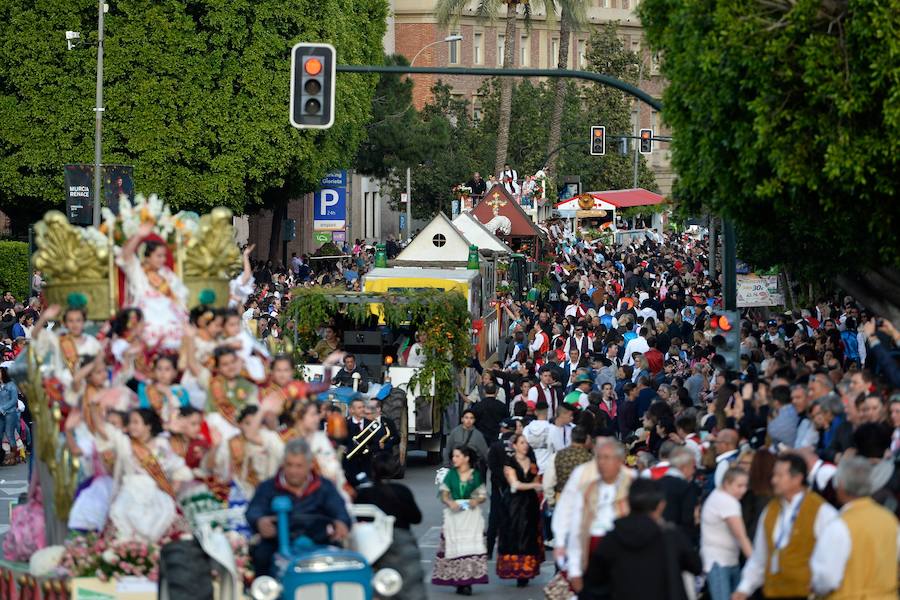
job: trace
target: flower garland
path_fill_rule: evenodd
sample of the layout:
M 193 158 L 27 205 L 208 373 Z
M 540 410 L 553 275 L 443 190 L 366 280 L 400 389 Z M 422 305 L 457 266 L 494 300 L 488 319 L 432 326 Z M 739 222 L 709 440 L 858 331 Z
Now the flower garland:
M 71 577 L 96 577 L 102 581 L 125 576 L 145 577 L 156 582 L 159 576 L 159 567 L 160 549 L 165 540 L 158 544 L 132 540 L 118 540 L 107 533 L 100 535 L 93 532 L 71 538 L 66 542 L 64 555 L 60 566 Z
M 92 227 L 85 228 L 89 233 L 83 234 L 93 242 L 98 243 L 101 237 L 105 240 L 110 230 L 117 245 L 135 235 L 142 223 L 153 223 L 154 232 L 168 243 L 173 244 L 177 242 L 177 234 L 180 233 L 184 240 L 188 240 L 197 233 L 199 226 L 199 215 L 189 211 L 182 211 L 173 215 L 170 209 L 157 195 L 153 194 L 148 197 L 138 194 L 133 205 L 125 196 L 120 200 L 118 217 L 107 207 L 102 208 L 103 222 L 98 230 Z

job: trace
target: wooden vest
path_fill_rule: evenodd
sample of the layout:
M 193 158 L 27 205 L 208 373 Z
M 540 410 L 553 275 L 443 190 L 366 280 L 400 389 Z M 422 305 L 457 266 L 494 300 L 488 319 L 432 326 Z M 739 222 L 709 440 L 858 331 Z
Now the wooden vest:
M 850 533 L 851 543 L 851 552 L 846 565 L 841 585 L 828 600 L 896 600 L 898 591 L 897 579 L 896 552 L 898 522 L 892 513 L 878 505 L 869 497 L 855 500 L 845 508 L 840 517 L 845 523 Z
M 778 552 L 778 573 L 771 573 L 771 559 L 775 550 L 775 540 L 773 534 L 776 524 L 781 516 L 781 502 L 775 498 L 768 504 L 766 517 L 763 524 L 765 533 L 768 560 L 765 566 L 765 579 L 763 591 L 765 598 L 808 597 L 812 577 L 809 562 L 815 545 L 814 524 L 819 508 L 826 502 L 819 495 L 807 490 L 800 504 L 799 511 L 793 524 L 787 545 Z

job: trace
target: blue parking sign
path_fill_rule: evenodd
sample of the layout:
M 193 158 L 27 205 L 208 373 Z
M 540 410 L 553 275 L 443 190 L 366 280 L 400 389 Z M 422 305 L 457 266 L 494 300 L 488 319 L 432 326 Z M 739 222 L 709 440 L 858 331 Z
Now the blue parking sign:
M 314 211 L 313 218 L 315 231 L 329 231 L 346 229 L 346 171 L 339 172 L 327 175 L 321 182 L 322 187 L 314 193 Z

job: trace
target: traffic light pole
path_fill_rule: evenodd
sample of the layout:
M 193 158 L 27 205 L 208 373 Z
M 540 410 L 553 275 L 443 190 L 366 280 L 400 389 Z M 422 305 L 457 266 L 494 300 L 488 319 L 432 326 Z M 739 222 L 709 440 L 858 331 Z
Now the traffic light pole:
M 737 310 L 736 297 L 736 242 L 733 222 L 727 219 L 723 219 L 723 266 L 724 284 L 723 286 L 724 306 L 726 310 Z
M 496 76 L 517 77 L 531 77 L 572 78 L 585 80 L 603 84 L 620 90 L 647 104 L 657 110 L 662 110 L 662 102 L 639 88 L 617 78 L 598 73 L 578 70 L 543 69 L 466 68 L 462 67 L 414 67 L 402 65 L 336 65 L 337 72 L 357 73 L 385 73 L 454 75 L 492 77 Z

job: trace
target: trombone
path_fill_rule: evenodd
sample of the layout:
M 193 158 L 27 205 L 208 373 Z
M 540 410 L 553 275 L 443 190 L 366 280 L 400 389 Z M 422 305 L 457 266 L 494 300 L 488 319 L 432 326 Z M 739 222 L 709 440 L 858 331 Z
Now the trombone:
M 352 458 L 359 450 L 365 448 L 364 453 L 368 451 L 368 443 L 382 427 L 381 421 L 373 421 L 361 431 L 352 438 L 355 446 L 344 458 L 348 459 Z

